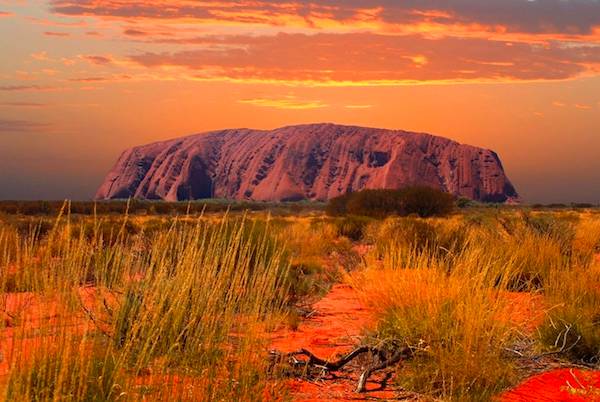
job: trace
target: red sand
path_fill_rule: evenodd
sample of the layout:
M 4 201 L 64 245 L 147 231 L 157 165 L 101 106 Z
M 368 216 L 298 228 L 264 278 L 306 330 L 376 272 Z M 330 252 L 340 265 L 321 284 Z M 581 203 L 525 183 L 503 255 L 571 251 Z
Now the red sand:
M 374 323 L 375 315 L 361 303 L 356 292 L 349 285 L 335 285 L 327 296 L 313 306 L 315 313 L 301 323 L 296 332 L 286 328 L 274 333 L 271 347 L 282 352 L 290 352 L 305 348 L 314 353 L 319 357 L 335 359 L 337 355 L 348 353 L 357 345 L 364 329 Z M 368 385 L 369 392 L 360 395 L 354 392 L 360 373 L 356 369 L 340 374 L 340 378 L 314 382 L 297 379 L 290 380 L 288 385 L 291 389 L 295 401 L 338 401 L 361 400 L 389 400 L 396 396 L 393 387 L 389 386 L 383 391 L 374 391 L 380 387 L 379 383 L 371 381 Z M 378 380 L 377 375 L 372 378 Z
M 57 296 L 46 296 L 29 292 L 20 293 L 5 293 L 0 302 L 0 317 L 3 321 L 0 326 L 0 382 L 8 375 L 10 368 L 19 361 L 27 360 L 37 352 L 44 351 L 54 345 L 55 339 L 60 338 L 61 332 L 67 330 L 73 334 L 82 334 L 94 325 L 89 318 L 82 311 L 73 313 Z M 92 287 L 77 289 L 80 300 L 89 310 L 97 303 L 97 289 Z
M 309 349 L 321 357 L 326 358 L 348 350 L 348 348 L 355 346 L 364 327 L 372 323 L 374 318 L 371 311 L 366 308 L 358 299 L 358 295 L 349 285 L 335 285 L 328 295 L 313 305 L 313 314 L 307 319 L 303 321 L 296 331 L 286 329 L 275 333 L 272 338 L 272 347 L 283 352 L 291 352 L 303 348 Z
M 600 372 L 596 371 L 586 371 L 570 369 L 561 369 L 552 371 L 530 378 L 514 389 L 502 395 L 498 400 L 502 402 L 537 402 L 570 401 L 575 402 L 600 401 Z
M 544 303 L 544 299 L 541 294 L 537 294 L 513 292 L 502 292 L 501 297 L 509 301 L 506 311 L 497 319 L 503 319 L 519 328 L 523 331 L 530 334 L 534 332 L 544 321 L 546 312 L 546 307 Z

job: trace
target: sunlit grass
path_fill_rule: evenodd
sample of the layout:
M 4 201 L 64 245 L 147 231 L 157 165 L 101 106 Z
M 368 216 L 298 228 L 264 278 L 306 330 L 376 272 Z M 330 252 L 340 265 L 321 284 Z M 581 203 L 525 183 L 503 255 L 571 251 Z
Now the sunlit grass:
M 523 355 L 552 353 L 566 364 L 597 365 L 600 352 L 600 260 L 600 218 L 594 213 L 493 210 L 441 218 L 334 219 L 318 215 L 271 217 L 265 213 L 251 215 L 147 216 L 74 216 L 65 211 L 58 219 L 36 218 L 0 223 L 0 397 L 6 400 L 182 400 L 257 401 L 286 399 L 287 392 L 281 379 L 269 374 L 268 350 L 270 329 L 287 325 L 295 328 L 303 321 L 293 304 L 304 305 L 326 294 L 332 284 L 346 278 L 376 314 L 377 326 L 362 338 L 363 343 L 385 345 L 401 343 L 415 348 L 414 358 L 398 367 L 396 379 L 405 389 L 442 400 L 487 400 L 521 379 L 525 373 L 517 366 L 515 349 Z M 531 350 L 518 349 L 525 343 Z
M 246 218 L 223 217 L 217 222 L 202 219 L 174 221 L 165 229 L 148 236 L 131 235 L 127 229 L 127 217 L 107 231 L 101 218 L 74 225 L 67 216 L 57 219 L 53 229 L 43 238 L 33 235 L 21 237 L 5 227 L 0 232 L 0 283 L 3 287 L 4 313 L 10 321 L 2 334 L 8 360 L 0 381 L 3 397 L 7 400 L 137 400 L 143 397 L 160 400 L 263 400 L 268 393 L 283 394 L 277 383 L 267 382 L 267 362 L 264 356 L 268 341 L 265 330 L 280 313 L 287 298 L 288 268 L 281 244 L 270 235 L 267 226 L 258 226 Z M 16 298 L 25 302 L 12 302 Z
M 425 220 L 397 219 L 387 220 L 374 232 L 375 258 L 367 259 L 366 268 L 349 276 L 350 283 L 361 292 L 363 299 L 381 316 L 377 328 L 367 336 L 371 343 L 403 343 L 415 349 L 414 358 L 399 367 L 397 378 L 401 385 L 409 390 L 445 400 L 486 400 L 517 382 L 522 374 L 516 367 L 514 350 L 526 340 L 525 344 L 536 345 L 529 353 L 544 353 L 548 350 L 558 350 L 558 357 L 585 359 L 597 365 L 600 348 L 598 325 L 600 303 L 598 263 L 591 265 L 600 241 L 597 221 L 563 216 L 505 214 L 490 220 Z M 570 346 L 579 337 L 579 344 L 568 350 L 559 350 L 565 338 Z M 537 342 L 537 327 L 542 335 L 541 343 Z

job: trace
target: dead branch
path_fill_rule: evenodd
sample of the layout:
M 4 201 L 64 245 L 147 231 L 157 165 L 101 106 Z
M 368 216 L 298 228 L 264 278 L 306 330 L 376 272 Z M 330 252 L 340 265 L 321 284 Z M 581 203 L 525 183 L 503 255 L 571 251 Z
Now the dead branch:
M 361 375 L 358 382 L 356 392 L 361 393 L 365 392 L 366 388 L 366 384 L 369 377 L 375 372 L 389 367 L 397 364 L 404 360 L 409 359 L 412 355 L 412 351 L 409 347 L 405 347 L 398 351 L 389 359 L 384 360 L 370 366 L 365 369 Z
M 562 337 L 562 344 L 558 350 L 551 351 L 544 353 L 538 355 L 533 357 L 534 360 L 538 360 L 544 357 L 566 353 L 570 351 L 575 348 L 582 338 L 582 336 L 578 335 L 576 340 L 569 346 L 567 348 L 568 335 L 572 328 L 572 325 L 565 325 L 565 331 L 560 333 L 556 338 L 554 346 L 558 347 Z
M 79 296 L 80 306 L 84 313 L 91 321 L 94 325 L 102 334 L 108 338 L 112 339 L 112 334 L 111 334 L 103 328 L 109 325 L 109 323 L 97 317 L 85 304 L 82 298 Z
M 318 357 L 306 349 L 302 349 L 298 351 L 283 355 L 273 350 L 271 353 L 280 362 L 286 359 L 288 364 L 295 368 L 316 368 L 328 372 L 335 372 L 340 370 L 357 358 L 367 353 L 371 355 L 374 361 L 373 363 L 364 368 L 359 378 L 356 392 L 361 393 L 366 391 L 366 384 L 371 375 L 378 371 L 388 368 L 412 357 L 414 351 L 409 347 L 403 347 L 389 352 L 382 349 L 370 346 L 362 346 L 355 349 L 346 355 L 335 361 L 329 361 Z M 302 356 L 307 359 L 297 359 Z

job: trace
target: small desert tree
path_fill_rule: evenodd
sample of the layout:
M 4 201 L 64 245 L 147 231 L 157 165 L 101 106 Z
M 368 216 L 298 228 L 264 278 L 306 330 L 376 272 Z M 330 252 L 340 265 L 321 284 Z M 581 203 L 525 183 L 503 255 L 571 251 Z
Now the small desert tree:
M 328 214 L 333 216 L 354 215 L 381 218 L 392 215 L 405 216 L 415 214 L 421 217 L 444 216 L 452 212 L 454 205 L 454 197 L 450 194 L 425 186 L 412 186 L 397 190 L 390 189 L 366 190 L 353 193 L 349 193 L 333 199 L 329 202 L 326 210 Z

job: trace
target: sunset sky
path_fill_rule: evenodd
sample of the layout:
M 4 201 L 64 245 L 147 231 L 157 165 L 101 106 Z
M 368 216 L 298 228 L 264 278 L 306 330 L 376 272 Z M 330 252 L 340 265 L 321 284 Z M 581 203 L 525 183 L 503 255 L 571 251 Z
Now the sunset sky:
M 237 1 L 155 0 L 52 0 L 48 1 L 0 0 L 0 199 L 90 199 L 122 150 L 130 146 L 219 128 L 270 128 L 299 123 L 327 122 L 428 132 L 497 151 L 518 191 L 527 202 L 600 202 L 600 0 L 319 0 L 307 1 L 241 0 Z

